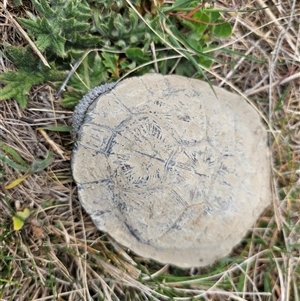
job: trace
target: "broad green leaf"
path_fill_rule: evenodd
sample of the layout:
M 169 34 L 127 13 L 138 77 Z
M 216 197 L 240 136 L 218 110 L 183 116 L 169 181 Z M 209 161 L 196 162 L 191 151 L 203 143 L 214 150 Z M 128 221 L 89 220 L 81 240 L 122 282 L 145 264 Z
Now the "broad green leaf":
M 113 78 L 117 79 L 118 77 L 119 79 L 119 72 L 117 63 L 118 59 L 118 57 L 117 55 L 104 52 L 102 54 L 103 60 L 104 58 L 103 63 L 107 69 L 107 71 L 111 73 Z
M 209 25 L 210 21 L 211 21 L 209 15 L 201 11 L 197 11 L 192 15 L 191 19 L 188 20 L 183 18 L 183 19 L 180 18 L 181 23 L 187 26 L 191 29 L 193 30 L 193 34 L 198 36 L 200 41 L 201 36 L 206 29 Z
M 207 57 L 203 56 L 199 56 L 198 61 L 200 65 L 206 67 L 208 69 L 210 68 L 213 62 L 213 60 Z
M 128 70 L 132 70 L 137 67 L 137 63 L 134 61 L 131 62 L 131 63 L 127 60 L 122 60 L 124 61 L 120 61 L 120 65 L 121 69 L 124 73 L 128 72 Z M 143 68 L 143 71 L 147 70 L 145 69 L 147 68 Z M 137 74 L 138 76 L 138 73 Z
M 146 62 L 149 61 L 149 57 L 145 56 L 144 52 L 139 48 L 128 48 L 126 51 L 126 56 L 131 60 L 137 64 L 141 64 Z
M 224 22 L 224 23 L 216 25 L 215 24 L 212 28 L 213 34 L 214 35 L 219 38 L 225 38 L 231 36 L 232 32 L 232 27 L 230 23 L 226 22 Z
M 214 10 L 210 10 L 209 14 L 210 13 L 211 22 L 213 23 L 217 23 L 220 22 L 221 19 L 221 22 L 223 22 L 221 18 L 221 16 L 219 12 L 220 11 Z

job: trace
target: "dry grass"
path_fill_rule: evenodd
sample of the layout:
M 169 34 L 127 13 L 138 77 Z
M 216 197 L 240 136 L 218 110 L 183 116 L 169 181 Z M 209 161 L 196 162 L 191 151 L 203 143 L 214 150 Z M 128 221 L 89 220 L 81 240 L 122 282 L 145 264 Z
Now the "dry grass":
M 223 64 L 215 64 L 207 75 L 217 85 L 240 91 L 255 105 L 270 126 L 270 146 L 272 151 L 273 181 L 273 203 L 243 244 L 234 249 L 227 259 L 205 269 L 181 270 L 173 267 L 161 265 L 125 252 L 106 235 L 99 233 L 81 207 L 76 197 L 76 190 L 72 180 L 69 160 L 72 147 L 72 139 L 69 133 L 42 131 L 38 128 L 50 125 L 70 125 L 72 114 L 59 106 L 60 99 L 55 99 L 56 92 L 50 84 L 37 87 L 31 91 L 27 108 L 22 112 L 14 101 L 0 102 L 0 140 L 12 147 L 29 163 L 40 157 L 44 159 L 48 151 L 55 152 L 55 159 L 46 170 L 33 174 L 12 190 L 0 190 L 0 300 L 157 300 L 192 300 L 225 300 L 300 300 L 300 265 L 299 261 L 300 229 L 299 169 L 300 147 L 300 40 L 300 2 L 296 0 L 276 2 L 259 0 L 245 1 L 216 1 L 216 7 L 242 9 L 268 8 L 246 12 L 231 12 L 226 15 L 234 24 L 234 35 L 224 43 L 227 48 L 242 54 L 242 57 L 232 53 L 218 55 Z M 13 8 L 4 1 L 0 15 L 0 30 L 3 39 L 18 45 L 26 42 L 9 18 L 8 11 L 13 14 Z M 11 208 L 18 210 L 26 207 L 31 208 L 32 214 L 21 231 L 12 231 Z M 1 187 L 25 175 L 0 162 Z M 0 55 L 0 72 L 13 68 L 12 64 Z

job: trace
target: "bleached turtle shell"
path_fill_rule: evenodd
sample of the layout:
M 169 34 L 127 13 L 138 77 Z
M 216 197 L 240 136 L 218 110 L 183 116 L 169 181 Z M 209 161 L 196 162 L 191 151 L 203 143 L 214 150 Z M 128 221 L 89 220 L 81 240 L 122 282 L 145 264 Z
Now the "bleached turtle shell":
M 174 75 L 168 76 L 151 74 L 124 80 L 109 91 L 99 96 L 91 105 L 79 130 L 73 153 L 72 162 L 73 175 L 78 187 L 79 198 L 84 208 L 91 216 L 98 229 L 108 233 L 117 241 L 141 256 L 148 257 L 163 263 L 170 263 L 181 267 L 200 266 L 207 265 L 224 256 L 239 242 L 256 221 L 265 208 L 270 204 L 270 173 L 267 143 L 267 136 L 256 111 L 242 98 L 215 86 L 213 91 L 207 83 L 197 80 Z

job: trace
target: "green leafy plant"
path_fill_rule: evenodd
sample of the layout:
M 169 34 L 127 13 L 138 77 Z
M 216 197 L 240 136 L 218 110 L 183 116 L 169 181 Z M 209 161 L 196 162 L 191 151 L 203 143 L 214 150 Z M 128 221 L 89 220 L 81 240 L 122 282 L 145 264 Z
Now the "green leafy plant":
M 134 47 L 139 46 L 143 51 L 147 51 L 151 42 L 157 42 L 160 40 L 139 17 L 133 9 L 123 4 L 118 5 L 116 2 L 112 9 L 108 7 L 100 10 L 97 6 L 92 9 L 93 15 L 94 25 L 92 29 L 94 32 L 98 32 L 104 38 L 100 41 L 102 45 L 110 49 L 118 49 L 123 51 L 130 47 Z M 156 22 L 157 16 L 148 13 L 144 16 L 155 30 L 160 30 L 159 22 Z
M 155 2 L 144 0 L 117 0 L 113 1 L 99 0 L 80 0 L 60 1 L 32 0 L 33 6 L 38 15 L 33 12 L 27 12 L 28 18 L 19 18 L 20 24 L 26 29 L 38 48 L 47 59 L 52 68 L 45 68 L 29 48 L 17 48 L 7 47 L 7 56 L 16 66 L 19 71 L 9 71 L 0 75 L 0 82 L 5 85 L 0 96 L 0 100 L 14 98 L 19 102 L 22 109 L 26 106 L 27 96 L 32 86 L 46 81 L 50 81 L 60 87 L 64 78 L 68 77 L 64 84 L 63 105 L 73 107 L 89 89 L 105 81 L 117 80 L 128 73 L 132 75 L 141 75 L 154 70 L 153 59 L 160 73 L 167 73 L 174 72 L 181 75 L 203 77 L 202 66 L 209 68 L 215 59 L 210 53 L 219 46 L 221 39 L 230 35 L 232 30 L 230 23 L 226 22 L 219 11 L 215 10 L 212 5 L 202 2 L 186 0 L 178 0 L 171 4 L 160 1 Z M 149 45 L 155 46 L 155 59 L 152 50 Z
M 65 76 L 65 72 L 58 71 L 55 67 L 50 69 L 44 65 L 36 55 L 32 53 L 31 49 L 28 47 L 17 47 L 10 45 L 5 46 L 8 59 L 14 62 L 17 69 L 16 71 L 10 71 L 0 74 L 0 82 L 6 85 L 1 91 L 0 96 L 0 100 L 14 98 L 19 104 L 22 109 L 26 107 L 28 95 L 32 86 L 43 83 L 47 81 L 54 82 L 58 80 L 62 80 Z
M 71 49 L 77 49 L 81 50 L 87 47 L 93 47 L 99 42 L 99 38 L 90 34 L 89 31 L 90 26 L 89 22 L 91 11 L 86 1 L 82 0 L 63 1 L 57 0 L 51 1 L 51 5 L 45 0 L 32 0 L 34 7 L 40 15 L 36 16 L 29 12 L 27 12 L 29 19 L 19 18 L 21 25 L 25 28 L 36 38 L 35 42 L 40 51 L 48 51 L 60 57 L 67 57 L 67 51 Z
M 225 21 L 218 10 L 213 9 L 213 7 L 206 8 L 203 3 L 199 5 L 199 2 L 194 1 L 178 0 L 170 7 L 162 7 L 160 12 L 162 20 L 165 22 L 171 43 L 183 49 L 183 53 L 193 62 L 189 54 L 192 54 L 195 60 L 194 65 L 198 64 L 209 68 L 215 59 L 209 53 L 213 52 L 214 48 L 218 47 L 221 38 L 229 37 L 232 33 L 232 28 L 229 22 Z

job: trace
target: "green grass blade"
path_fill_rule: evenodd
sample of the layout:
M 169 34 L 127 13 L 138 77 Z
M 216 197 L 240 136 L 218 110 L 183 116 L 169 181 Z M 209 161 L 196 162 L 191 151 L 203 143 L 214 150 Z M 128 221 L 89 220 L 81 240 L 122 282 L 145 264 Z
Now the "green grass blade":
M 15 149 L 8 145 L 3 142 L 0 141 L 0 148 L 2 148 L 5 153 L 10 155 L 14 160 L 16 162 L 26 168 L 28 168 L 28 164 L 19 154 Z
M 0 161 L 1 161 L 6 164 L 13 168 L 13 169 L 18 170 L 24 172 L 26 172 L 28 169 L 28 167 L 25 167 L 21 165 L 16 163 L 10 159 L 8 157 L 1 154 L 0 155 Z

